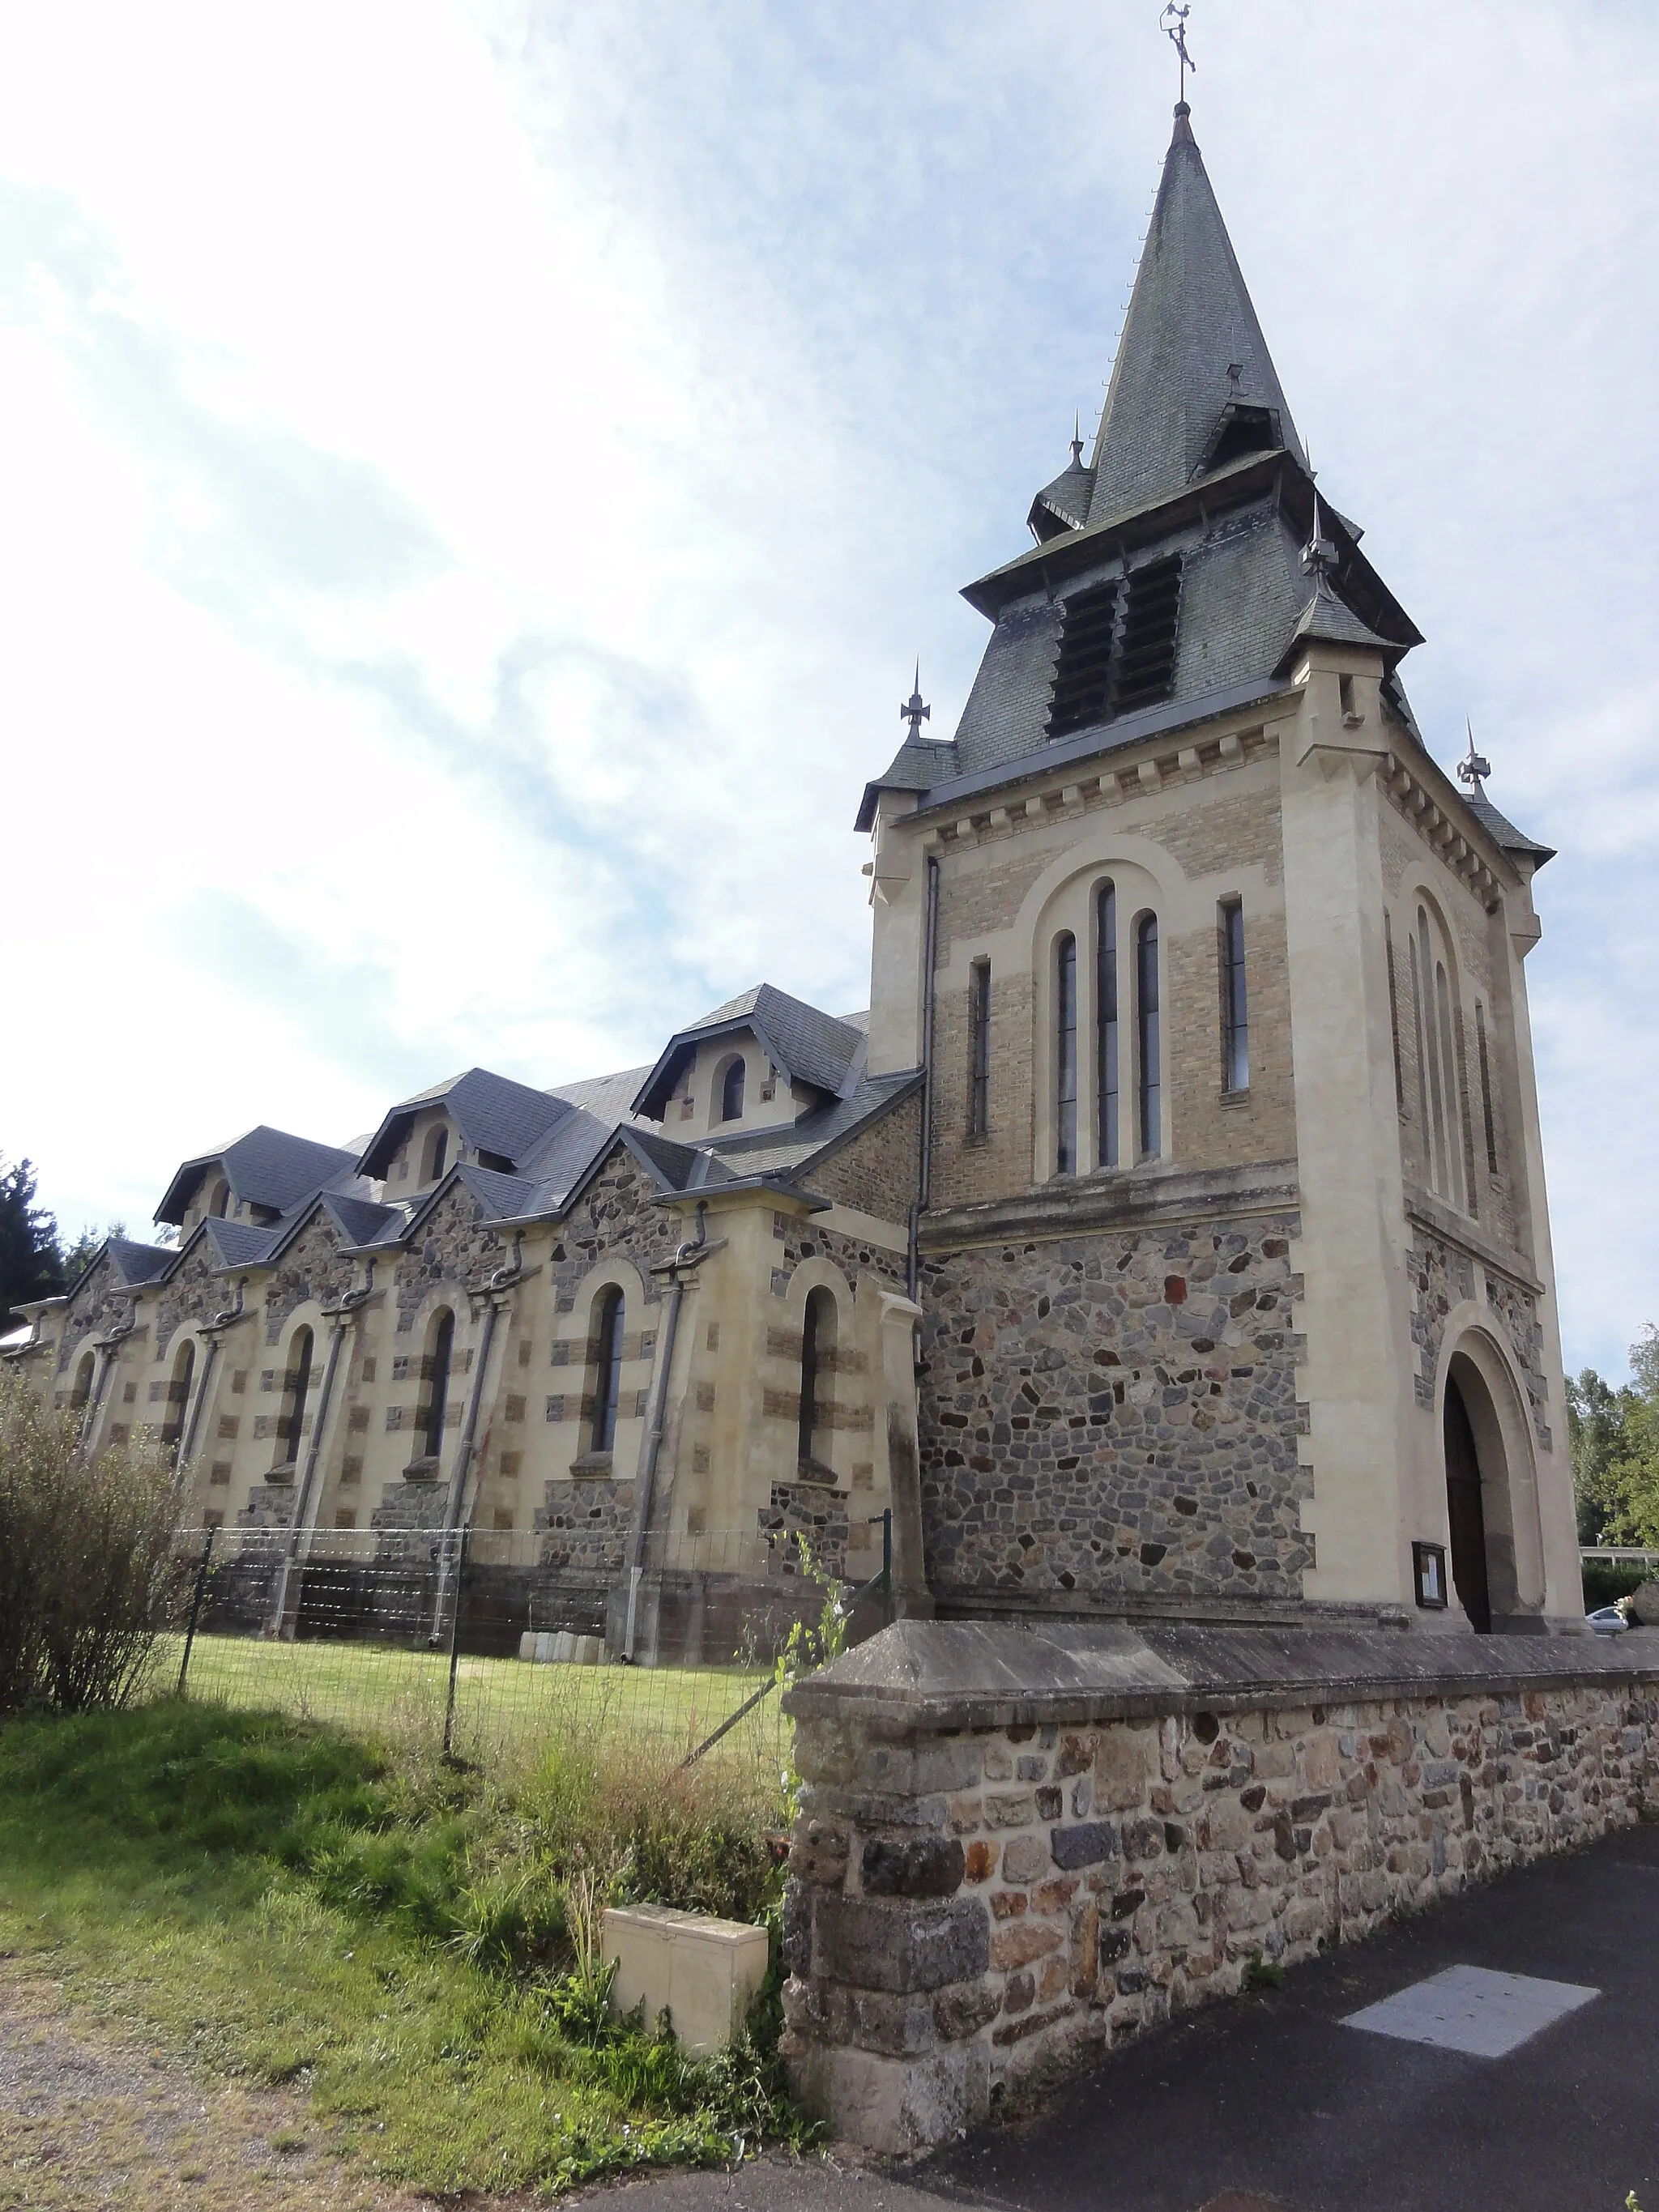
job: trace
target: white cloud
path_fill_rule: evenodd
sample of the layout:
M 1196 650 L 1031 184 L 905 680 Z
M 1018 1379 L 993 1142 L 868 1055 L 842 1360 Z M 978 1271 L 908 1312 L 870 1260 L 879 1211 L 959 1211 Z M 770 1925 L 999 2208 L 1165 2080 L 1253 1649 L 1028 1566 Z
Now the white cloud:
M 12 11 L 0 24 L 0 568 L 10 641 L 1 672 L 12 915 L 28 918 L 23 1020 L 10 1026 L 0 1143 L 33 1153 L 64 1220 L 146 1216 L 176 1158 L 259 1118 L 337 1139 L 373 1122 L 392 1093 L 477 1060 L 545 1082 L 647 1058 L 669 1025 L 763 975 L 834 1005 L 861 1002 L 868 941 L 851 812 L 890 746 L 914 651 L 943 727 L 963 700 L 984 634 L 956 587 L 1018 548 L 1030 493 L 1061 461 L 1073 407 L 1096 408 L 1164 144 L 1172 70 L 1144 7 L 860 0 L 835 9 L 736 0 L 720 9 L 392 0 L 339 10 L 312 0 L 275 15 L 185 4 Z M 1646 641 L 1656 580 L 1645 507 L 1656 458 L 1655 181 L 1648 151 L 1659 21 L 1565 0 L 1311 13 L 1297 0 L 1260 0 L 1195 25 L 1195 124 L 1284 380 L 1326 484 L 1431 640 L 1406 672 L 1431 746 L 1449 758 L 1471 714 L 1502 805 L 1563 851 L 1538 884 L 1547 937 L 1530 963 L 1569 1360 L 1613 1365 L 1658 1302 L 1659 1187 L 1645 1141 L 1659 1004 L 1649 957 L 1658 810 Z

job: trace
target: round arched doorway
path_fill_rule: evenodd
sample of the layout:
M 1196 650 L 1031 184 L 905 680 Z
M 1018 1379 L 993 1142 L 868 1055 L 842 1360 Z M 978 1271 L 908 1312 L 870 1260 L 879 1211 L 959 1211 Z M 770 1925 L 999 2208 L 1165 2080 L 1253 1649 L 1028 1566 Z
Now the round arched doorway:
M 1480 1455 L 1465 1389 L 1470 1373 L 1468 1362 L 1459 1360 L 1446 1379 L 1443 1419 L 1444 1455 L 1449 1529 L 1451 1574 L 1455 1594 L 1477 1632 L 1490 1633 L 1492 1625 L 1486 1515 Z

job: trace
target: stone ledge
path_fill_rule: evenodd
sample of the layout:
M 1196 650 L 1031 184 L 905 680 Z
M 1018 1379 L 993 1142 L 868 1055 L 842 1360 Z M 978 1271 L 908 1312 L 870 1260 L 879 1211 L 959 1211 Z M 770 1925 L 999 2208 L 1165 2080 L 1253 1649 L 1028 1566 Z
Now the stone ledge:
M 1301 1203 L 1295 1160 L 1209 1170 L 1131 1170 L 1070 1178 L 1005 1200 L 927 1212 L 918 1226 L 923 1254 L 953 1251 L 971 1245 L 1030 1237 L 1049 1238 L 1102 1230 L 1165 1227 L 1192 1220 L 1208 1224 L 1234 1216 L 1297 1212 Z
M 1545 1296 L 1545 1289 L 1525 1256 L 1497 1243 L 1474 1221 L 1459 1214 L 1418 1185 L 1407 1182 L 1404 1190 L 1404 1209 L 1408 1221 L 1454 1247 L 1536 1297 Z
M 1614 1640 L 1576 1634 L 1516 1638 L 1342 1629 L 1069 1624 L 1024 1625 L 931 1620 L 900 1620 L 793 1688 L 783 1708 L 794 1720 L 842 1719 L 898 1733 L 1086 1722 L 1445 1696 L 1517 1696 L 1532 1690 L 1659 1680 L 1659 1630 L 1635 1630 Z

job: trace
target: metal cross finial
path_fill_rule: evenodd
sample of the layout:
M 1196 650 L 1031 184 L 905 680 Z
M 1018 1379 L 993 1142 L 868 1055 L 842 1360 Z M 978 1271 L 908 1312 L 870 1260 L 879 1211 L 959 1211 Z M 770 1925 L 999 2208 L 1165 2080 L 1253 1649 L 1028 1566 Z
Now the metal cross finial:
M 1491 763 L 1475 750 L 1472 730 L 1472 721 L 1466 716 L 1468 748 L 1467 757 L 1457 763 L 1456 772 L 1460 779 L 1473 790 L 1477 796 L 1485 797 L 1481 781 L 1492 773 Z
M 1196 70 L 1187 46 L 1185 32 L 1186 21 L 1190 11 L 1190 4 L 1176 4 L 1174 0 L 1164 7 L 1160 18 L 1160 27 L 1176 49 L 1180 67 L 1180 100 L 1184 107 L 1186 100 L 1185 78 L 1188 70 Z
M 931 708 L 922 701 L 920 692 L 918 659 L 911 697 L 901 706 L 901 718 L 909 724 L 909 740 L 919 739 L 921 721 L 931 719 Z

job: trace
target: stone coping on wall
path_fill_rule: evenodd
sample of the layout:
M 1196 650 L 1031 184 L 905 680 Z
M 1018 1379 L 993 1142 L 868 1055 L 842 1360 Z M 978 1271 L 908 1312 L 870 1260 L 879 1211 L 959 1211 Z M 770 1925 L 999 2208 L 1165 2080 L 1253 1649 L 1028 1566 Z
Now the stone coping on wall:
M 1407 1181 L 1405 1186 L 1405 1212 L 1409 1221 L 1451 1243 L 1492 1270 L 1517 1284 L 1536 1297 L 1545 1296 L 1545 1287 L 1525 1256 L 1500 1244 L 1472 1219 L 1459 1214 L 1419 1186 Z
M 1292 1626 L 1215 1627 L 1194 1624 L 1001 1623 L 902 1620 L 793 1686 L 783 1708 L 796 1721 L 845 1719 L 878 1734 L 975 1729 L 1377 1701 L 1495 1695 L 1604 1683 L 1610 1688 L 1659 1678 L 1659 1630 L 1632 1630 L 1613 1639 L 1578 1633 L 1537 1638 Z
M 927 1211 L 919 1220 L 919 1237 L 923 1252 L 1013 1238 L 1069 1236 L 1105 1229 L 1158 1227 L 1297 1210 L 1301 1199 L 1294 1160 L 1204 1170 L 1145 1170 L 1103 1171 L 1083 1176 L 1065 1176 L 1012 1198 Z

